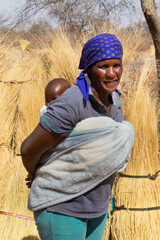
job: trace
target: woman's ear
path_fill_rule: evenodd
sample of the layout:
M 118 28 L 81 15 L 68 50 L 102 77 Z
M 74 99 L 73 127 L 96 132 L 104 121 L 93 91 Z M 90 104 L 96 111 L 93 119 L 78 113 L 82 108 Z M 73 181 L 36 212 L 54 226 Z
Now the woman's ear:
M 88 69 L 87 67 L 87 74 L 90 79 L 91 76 L 91 71 L 92 73 L 91 68 L 90 66 Z

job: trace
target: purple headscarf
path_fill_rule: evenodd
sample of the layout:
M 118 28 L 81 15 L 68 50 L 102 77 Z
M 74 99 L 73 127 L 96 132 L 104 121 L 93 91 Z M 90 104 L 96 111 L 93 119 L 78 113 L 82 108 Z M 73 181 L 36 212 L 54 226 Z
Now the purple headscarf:
M 82 54 L 81 59 L 79 65 L 79 69 L 85 69 L 80 74 L 76 81 L 77 85 L 79 86 L 85 100 L 88 101 L 89 97 L 89 90 L 90 84 L 87 83 L 84 76 L 85 73 L 87 68 L 98 61 L 99 61 L 111 58 L 118 58 L 122 60 L 123 52 L 122 44 L 121 43 L 115 35 L 107 33 L 103 34 L 101 34 L 94 37 L 89 40 L 85 43 L 83 48 L 82 50 Z

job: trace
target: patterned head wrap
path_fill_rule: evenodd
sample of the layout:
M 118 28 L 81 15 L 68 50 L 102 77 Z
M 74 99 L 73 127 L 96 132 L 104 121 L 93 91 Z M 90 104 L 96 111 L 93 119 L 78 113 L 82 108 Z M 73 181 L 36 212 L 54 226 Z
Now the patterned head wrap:
M 122 44 L 121 43 L 115 35 L 107 33 L 103 34 L 101 34 L 94 37 L 89 40 L 85 43 L 83 48 L 82 50 L 82 54 L 79 65 L 79 69 L 85 69 L 80 74 L 76 81 L 77 85 L 79 86 L 85 100 L 88 101 L 89 97 L 89 90 L 90 84 L 86 82 L 85 77 L 86 72 L 87 68 L 98 61 L 99 61 L 112 58 L 118 58 L 122 60 L 123 52 Z
M 84 69 L 86 70 L 89 66 L 98 61 L 110 58 L 120 58 L 122 61 L 123 52 L 122 45 L 115 35 L 107 33 L 103 34 L 101 34 L 96 36 L 92 38 L 88 41 L 85 44 L 82 50 L 82 54 L 79 66 L 79 69 Z

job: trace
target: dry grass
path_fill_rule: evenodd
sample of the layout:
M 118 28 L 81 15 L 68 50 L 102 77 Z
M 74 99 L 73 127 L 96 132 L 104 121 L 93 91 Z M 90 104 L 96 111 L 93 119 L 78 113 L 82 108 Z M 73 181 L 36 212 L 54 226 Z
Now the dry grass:
M 126 119 L 134 125 L 135 131 L 135 140 L 131 155 L 131 159 L 125 171 L 125 174 L 134 175 L 143 175 L 154 174 L 158 169 L 158 146 L 157 123 L 156 100 L 150 97 L 150 90 L 148 87 L 147 81 L 149 77 L 150 70 L 152 67 L 150 62 L 146 62 L 143 67 L 139 79 L 138 86 L 132 88 L 130 93 L 129 91 L 129 98 L 125 105 L 125 113 Z M 135 239 L 137 240 L 160 239 L 160 235 L 159 231 L 160 227 L 160 214 L 159 210 L 149 211 L 140 211 L 140 212 L 125 210 L 113 212 L 112 227 L 112 239 L 125 240 L 131 240 Z M 123 205 L 128 208 L 146 208 L 160 206 L 160 191 L 159 187 L 160 181 L 160 177 L 155 180 L 136 178 L 126 178 L 120 177 L 115 187 L 114 191 L 115 199 L 116 197 L 115 205 L 119 206 Z
M 94 29 L 85 35 L 80 36 L 80 39 L 76 41 L 70 41 L 64 31 L 58 30 L 54 36 L 50 36 L 51 43 L 48 44 L 39 40 L 39 49 L 32 49 L 30 52 L 26 51 L 23 52 L 10 46 L 4 46 L 0 47 L 0 89 L 1 93 L 0 98 L 0 130 L 0 135 L 1 143 L 5 143 L 0 148 L 1 165 L 0 184 L 1 189 L 0 206 L 0 211 L 6 211 L 28 216 L 33 214 L 26 209 L 27 203 L 28 191 L 25 185 L 25 180 L 26 172 L 22 165 L 20 157 L 15 155 L 19 153 L 20 144 L 23 140 L 35 127 L 39 120 L 39 111 L 44 103 L 44 88 L 48 81 L 57 77 L 64 77 L 73 84 L 80 71 L 77 68 L 83 43 L 89 38 L 99 33 L 108 32 L 115 33 L 121 40 L 125 49 L 124 58 L 124 65 L 125 69 L 122 80 L 122 88 L 133 84 L 127 81 L 130 77 L 129 65 L 135 60 L 137 54 L 136 49 L 141 42 L 141 38 L 136 30 L 132 34 L 112 29 L 107 30 L 103 25 L 98 31 Z M 127 173 L 132 174 L 143 174 L 154 173 L 157 168 L 157 145 L 156 124 L 155 105 L 153 99 L 151 105 L 150 94 L 146 85 L 144 89 L 144 80 L 139 88 L 135 87 L 135 92 L 127 92 L 128 99 L 125 99 L 125 114 L 127 119 L 132 122 L 136 130 L 136 136 L 135 145 L 132 154 L 132 159 L 127 169 Z M 123 182 L 127 179 L 119 179 L 115 192 L 116 202 L 117 205 L 123 204 L 130 207 L 140 207 L 142 202 L 141 198 L 146 198 L 146 204 L 158 205 L 158 191 L 155 187 L 159 179 L 154 182 L 148 180 L 132 180 L 131 184 L 124 185 Z M 158 219 L 157 212 L 147 212 L 144 217 L 140 213 L 122 212 L 113 213 L 112 235 L 118 236 L 118 239 L 128 240 L 126 233 L 132 233 L 132 236 L 136 236 L 136 232 L 141 231 L 138 227 L 138 221 L 146 226 L 151 226 L 152 230 L 141 232 L 141 240 L 145 239 L 146 232 L 153 234 L 156 225 L 158 230 Z M 5 240 L 38 240 L 38 234 L 34 222 L 29 221 L 22 219 L 0 215 L 0 239 Z M 137 72 L 137 80 L 149 78 L 145 71 L 143 72 Z M 107 229 L 111 227 L 108 220 L 108 225 L 104 238 L 106 240 L 110 237 Z M 146 214 L 155 215 L 152 219 L 152 224 L 147 217 Z M 140 219 L 135 217 L 140 215 Z M 126 192 L 125 196 L 122 192 Z M 139 238 L 132 238 L 137 240 Z
M 6 52 L 4 49 L 0 49 L 2 53 L 0 61 L 0 88 L 1 92 L 0 101 L 1 108 L 0 119 L 0 127 L 1 125 L 0 137 L 2 145 L 0 149 L 1 163 L 1 176 L 0 174 L 1 185 L 0 210 L 27 216 L 33 216 L 33 214 L 27 210 L 27 200 L 29 191 L 26 188 L 24 179 L 25 179 L 27 173 L 22 165 L 20 157 L 15 155 L 19 153 L 20 146 L 23 140 L 35 127 L 39 120 L 39 113 L 40 109 L 44 104 L 44 89 L 47 83 L 53 78 L 60 77 L 64 77 L 73 84 L 78 72 L 76 65 L 79 58 L 77 51 L 78 47 L 74 49 L 66 35 L 62 32 L 57 32 L 57 36 L 52 37 L 52 46 L 41 44 L 41 48 L 32 51 L 21 52 L 20 49 L 6 48 Z M 38 235 L 35 224 L 36 223 L 18 218 L 0 215 L 0 225 L 3 226 L 0 231 L 0 239 L 7 240 L 14 239 L 16 240 L 37 239 Z

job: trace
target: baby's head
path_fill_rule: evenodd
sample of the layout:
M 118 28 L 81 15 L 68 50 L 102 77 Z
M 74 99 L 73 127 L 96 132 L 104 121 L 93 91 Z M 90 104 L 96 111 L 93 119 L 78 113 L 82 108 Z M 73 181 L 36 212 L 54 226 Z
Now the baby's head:
M 58 78 L 51 80 L 47 85 L 45 89 L 45 105 L 47 106 L 53 101 L 61 95 L 62 95 L 65 90 L 71 87 L 70 83 L 66 80 L 62 78 Z

